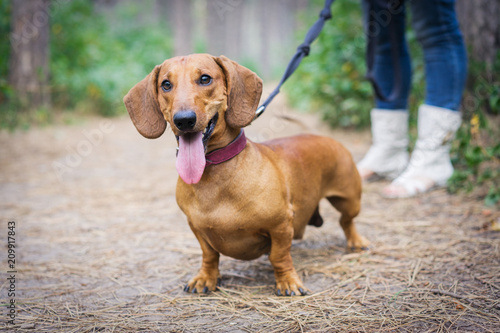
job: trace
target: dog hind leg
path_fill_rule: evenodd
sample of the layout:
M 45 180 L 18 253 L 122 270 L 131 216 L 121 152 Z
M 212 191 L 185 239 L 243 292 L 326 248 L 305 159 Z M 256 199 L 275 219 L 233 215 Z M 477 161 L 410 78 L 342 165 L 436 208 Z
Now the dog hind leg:
M 360 210 L 360 203 L 358 199 L 349 199 L 341 197 L 332 196 L 327 198 L 330 203 L 341 213 L 340 224 L 344 232 L 347 242 L 347 246 L 349 250 L 354 251 L 359 251 L 368 249 L 369 242 L 362 236 L 358 233 L 353 220 L 358 214 Z

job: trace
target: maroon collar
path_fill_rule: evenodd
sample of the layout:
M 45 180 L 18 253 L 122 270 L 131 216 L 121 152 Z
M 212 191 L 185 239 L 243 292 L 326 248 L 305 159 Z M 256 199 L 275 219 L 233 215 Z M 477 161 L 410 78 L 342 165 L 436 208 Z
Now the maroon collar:
M 245 148 L 247 141 L 246 137 L 244 133 L 243 128 L 239 135 L 229 144 L 225 147 L 215 150 L 211 152 L 206 155 L 206 166 L 223 163 L 231 159 L 237 155 Z

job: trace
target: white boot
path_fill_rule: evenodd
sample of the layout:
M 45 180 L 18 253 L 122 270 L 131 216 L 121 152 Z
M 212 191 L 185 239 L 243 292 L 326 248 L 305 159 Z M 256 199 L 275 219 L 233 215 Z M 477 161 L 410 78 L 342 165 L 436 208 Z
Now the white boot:
M 462 118 L 460 113 L 447 109 L 423 104 L 425 105 L 420 105 L 418 117 L 418 138 L 408 166 L 404 172 L 387 187 L 383 191 L 383 195 L 387 197 L 394 198 L 410 197 L 427 191 L 436 186 L 444 186 L 453 173 L 453 167 L 451 163 L 449 154 L 451 143 L 457 130 L 460 127 Z
M 372 109 L 371 114 L 372 146 L 362 160 L 357 164 L 358 170 L 362 178 L 366 179 L 375 174 L 393 179 L 403 172 L 407 165 L 408 161 L 408 112 L 405 110 L 396 110 Z

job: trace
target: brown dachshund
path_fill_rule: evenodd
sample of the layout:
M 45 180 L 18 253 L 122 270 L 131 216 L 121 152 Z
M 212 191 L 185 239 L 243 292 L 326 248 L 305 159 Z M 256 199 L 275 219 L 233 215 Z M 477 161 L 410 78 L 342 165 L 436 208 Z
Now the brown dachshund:
M 262 91 L 262 81 L 255 73 L 223 56 L 215 57 L 205 54 L 196 54 L 188 56 L 172 58 L 159 65 L 144 79 L 131 89 L 123 100 L 137 130 L 147 138 L 158 138 L 170 124 L 179 144 L 176 166 L 180 177 L 177 183 L 176 196 L 178 204 L 187 217 L 189 225 L 199 242 L 203 253 L 201 270 L 185 287 L 185 291 L 197 293 L 216 290 L 220 275 L 218 266 L 220 254 L 243 260 L 253 260 L 267 253 L 274 269 L 277 295 L 304 295 L 307 291 L 293 266 L 290 251 L 293 239 L 302 239 L 307 224 L 320 226 L 323 222 L 318 210 L 319 200 L 324 197 L 341 213 L 340 224 L 344 231 L 349 249 L 364 250 L 369 243 L 356 231 L 353 219 L 360 211 L 361 180 L 350 153 L 340 144 L 331 138 L 307 135 L 275 140 L 259 144 L 246 139 L 241 129 L 252 122 Z

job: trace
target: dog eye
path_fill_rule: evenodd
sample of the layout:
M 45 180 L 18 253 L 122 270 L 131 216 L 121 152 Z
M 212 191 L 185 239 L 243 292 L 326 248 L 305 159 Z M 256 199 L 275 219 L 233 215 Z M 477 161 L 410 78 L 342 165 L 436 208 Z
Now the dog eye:
M 164 80 L 161 84 L 162 90 L 166 92 L 170 91 L 172 89 L 172 85 L 170 81 L 166 80 Z
M 200 77 L 199 82 L 202 85 L 208 85 L 212 83 L 212 78 L 208 75 L 205 74 Z

